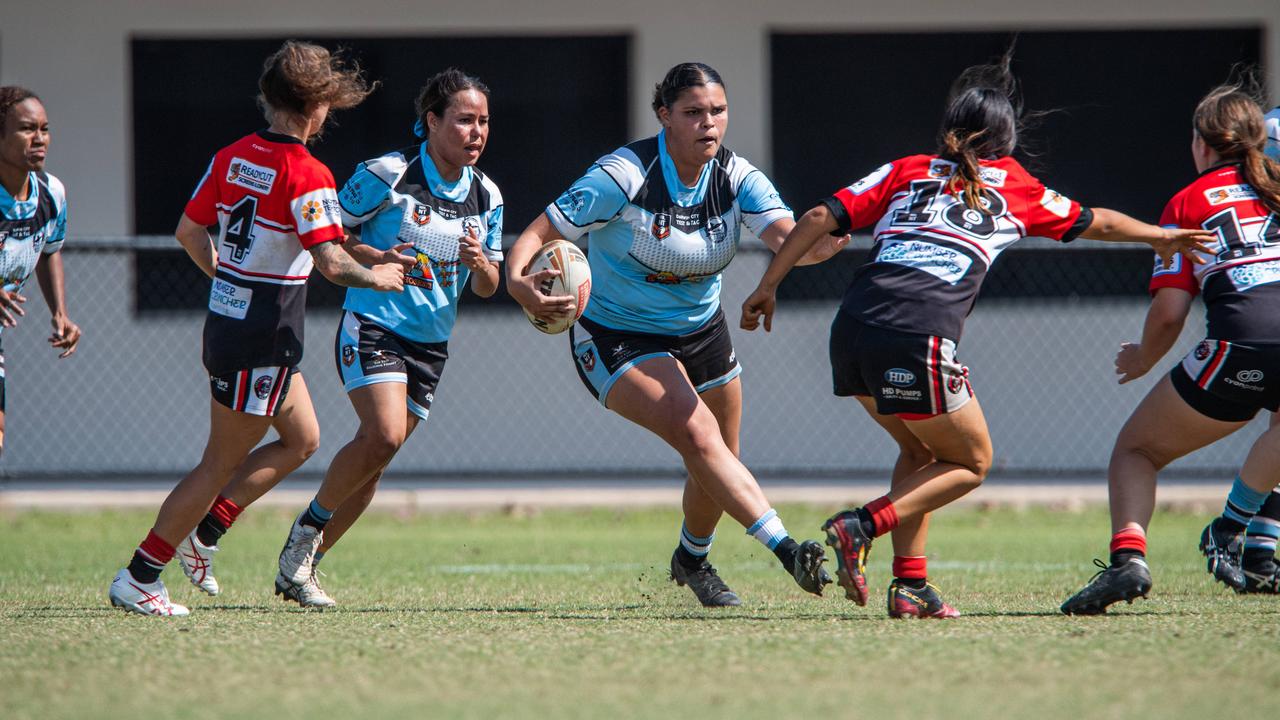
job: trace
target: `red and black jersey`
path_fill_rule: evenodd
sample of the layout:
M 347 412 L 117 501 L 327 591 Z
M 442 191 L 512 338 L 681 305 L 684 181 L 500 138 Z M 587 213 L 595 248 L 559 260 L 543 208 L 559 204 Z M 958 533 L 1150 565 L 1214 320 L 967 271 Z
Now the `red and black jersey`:
M 310 154 L 302 142 L 290 136 L 260 130 L 217 152 L 184 212 L 188 217 L 201 225 L 220 225 L 217 246 L 218 261 L 204 332 L 204 364 L 214 374 L 265 366 L 296 366 L 302 357 L 306 281 L 314 265 L 308 249 L 325 242 L 341 242 L 344 236 L 332 172 Z
M 872 250 L 868 260 L 855 274 L 841 308 L 868 325 L 958 340 L 988 269 L 1000 252 L 1023 237 L 1036 236 L 1069 242 L 1092 223 L 1092 211 L 1042 185 L 1011 156 L 981 162 L 985 213 L 967 208 L 958 192 L 947 189 L 957 164 L 932 155 L 917 155 L 895 160 L 823 201 L 836 218 L 841 233 L 875 223 Z
M 1159 222 L 1165 226 L 1191 229 L 1200 228 L 1216 232 L 1218 240 L 1211 254 L 1200 254 L 1207 262 L 1202 265 L 1185 262 L 1180 255 L 1168 270 L 1157 259 L 1150 286 L 1152 294 L 1164 287 L 1179 288 L 1193 294 L 1203 293 L 1207 311 L 1208 337 L 1237 343 L 1269 345 L 1280 344 L 1280 216 L 1270 212 L 1244 178 L 1237 163 L 1209 169 L 1171 199 Z

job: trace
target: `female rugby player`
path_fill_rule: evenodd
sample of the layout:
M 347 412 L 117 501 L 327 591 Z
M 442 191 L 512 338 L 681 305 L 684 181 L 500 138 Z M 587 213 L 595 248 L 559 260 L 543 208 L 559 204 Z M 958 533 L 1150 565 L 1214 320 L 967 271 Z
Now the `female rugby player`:
M 703 63 L 684 63 L 673 67 L 655 88 L 652 106 L 663 129 L 654 137 L 636 141 L 601 158 L 524 231 L 509 253 L 508 289 L 528 312 L 544 319 L 574 310 L 574 297 L 542 295 L 537 289 L 541 277 L 524 274 L 527 263 L 541 245 L 557 238 L 590 238 L 591 299 L 569 340 L 581 380 L 602 405 L 661 437 L 680 454 L 689 473 L 683 500 L 685 522 L 671 565 L 672 580 L 690 586 L 704 606 L 738 605 L 740 601 L 706 560 L 718 520 L 725 511 L 774 552 L 801 588 L 819 595 L 828 580 L 821 545 L 810 540 L 800 545 L 791 539 L 750 472 L 738 459 L 741 408 L 740 369 L 719 302 L 721 272 L 735 254 L 742 224 L 774 249 L 795 223 L 791 212 L 764 174 L 722 145 L 728 118 L 726 91 L 719 73 Z M 832 239 L 807 259 L 817 261 L 836 253 L 844 241 Z
M 1110 563 L 1084 588 L 1060 606 L 1066 614 L 1099 614 L 1115 602 L 1145 596 L 1153 584 L 1145 558 L 1146 532 L 1154 510 L 1157 473 L 1164 465 L 1243 428 L 1261 409 L 1280 410 L 1280 164 L 1266 157 L 1264 119 L 1258 103 L 1238 85 L 1216 87 L 1198 105 L 1193 116 L 1192 154 L 1199 177 L 1170 200 L 1160 221 L 1167 226 L 1213 232 L 1212 248 L 1203 250 L 1202 264 L 1179 263 L 1154 271 L 1150 286 L 1153 298 L 1140 343 L 1123 345 L 1115 361 L 1121 383 L 1143 376 L 1166 354 L 1181 331 L 1194 297 L 1202 293 L 1207 311 L 1207 335 L 1139 404 L 1117 437 L 1108 472 L 1112 526 Z M 1275 487 L 1280 459 L 1280 431 L 1274 423 L 1252 446 L 1231 489 L 1223 514 L 1203 530 L 1200 546 L 1213 576 L 1239 591 L 1265 591 L 1266 567 L 1250 567 L 1261 577 L 1247 578 L 1241 565 L 1245 531 Z
M 447 345 L 456 317 L 458 300 L 469 278 L 474 293 L 487 298 L 497 290 L 501 257 L 503 199 L 495 183 L 474 167 L 486 147 L 489 130 L 488 88 L 476 78 L 450 68 L 429 79 L 415 102 L 418 120 L 415 131 L 423 142 L 362 163 L 339 194 L 344 226 L 361 229 L 361 243 L 349 249 L 355 258 L 372 264 L 410 249 L 416 262 L 405 278 L 406 292 L 390 295 L 365 289 L 348 290 L 336 343 L 336 361 L 344 386 L 361 422 L 354 438 L 335 455 L 317 495 L 295 521 L 281 555 L 275 592 L 304 606 L 334 605 L 315 580 L 314 561 L 320 547 L 327 551 L 370 500 L 382 471 L 415 428 L 426 421 L 448 353 Z M 334 528 L 338 533 L 324 532 L 336 511 L 349 506 Z
M 180 543 L 190 547 L 190 535 L 232 478 L 260 495 L 301 464 L 318 446 L 319 429 L 305 383 L 296 370 L 302 354 L 305 284 L 314 264 L 326 278 L 341 285 L 395 292 L 403 290 L 404 268 L 396 262 L 364 268 L 338 246 L 344 239 L 333 175 L 309 153 L 305 145 L 323 129 L 329 110 L 355 107 L 372 91 L 358 72 L 318 45 L 288 41 L 266 61 L 259 82 L 259 101 L 270 125 L 217 152 L 182 216 L 175 235 L 195 263 L 213 280 L 204 332 L 204 364 L 210 376 L 210 434 L 201 462 L 172 491 L 161 507 L 155 524 L 126 567 L 118 572 L 109 590 L 111 604 L 146 615 L 186 615 L 188 608 L 172 603 L 159 576 Z M 253 450 L 271 426 L 281 439 Z M 219 224 L 218 242 L 212 242 L 206 227 Z
M 856 397 L 870 416 L 898 442 L 901 454 L 887 494 L 858 509 L 838 513 L 823 525 L 837 554 L 839 580 L 850 600 L 866 605 L 865 559 L 873 538 L 901 527 L 905 532 L 895 540 L 894 577 L 887 596 L 890 616 L 951 617 L 958 615 L 928 582 L 924 545 L 928 514 L 978 487 L 989 469 L 992 450 L 985 420 L 955 349 L 986 272 L 1001 251 L 1024 236 L 1043 236 L 1067 242 L 1081 235 L 1104 240 L 1149 242 L 1167 256 L 1207 232 L 1173 231 L 1145 224 L 1111 210 L 1086 208 L 1043 186 L 1011 156 L 1017 141 L 1019 115 L 1016 84 L 1006 56 L 1001 64 L 969 67 L 953 85 L 939 133 L 937 154 L 909 156 L 890 162 L 811 209 L 801 218 L 743 307 L 741 327 L 753 331 L 762 319 L 768 331 L 776 301 L 775 290 L 792 266 L 825 234 L 876 224 L 871 259 L 856 272 L 831 329 L 830 348 L 835 395 Z
M 24 314 L 22 288 L 33 270 L 51 315 L 53 330 L 48 342 L 60 351 L 59 358 L 66 358 L 74 354 L 81 335 L 81 329 L 67 317 L 61 249 L 66 231 L 67 205 L 64 187 L 58 179 L 44 170 L 50 138 L 48 121 L 44 105 L 32 91 L 16 86 L 1 86 L 0 91 L 0 274 L 0 328 L 13 327 Z M 3 355 L 0 353 L 0 448 L 2 452 L 5 415 L 5 381 Z

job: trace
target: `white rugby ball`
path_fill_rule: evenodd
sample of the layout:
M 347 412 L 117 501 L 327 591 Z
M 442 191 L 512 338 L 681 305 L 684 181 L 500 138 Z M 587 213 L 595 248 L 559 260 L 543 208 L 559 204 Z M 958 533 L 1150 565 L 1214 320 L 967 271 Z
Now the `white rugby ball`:
M 544 333 L 553 334 L 564 332 L 580 318 L 589 301 L 591 286 L 591 273 L 587 257 L 576 245 L 565 240 L 554 240 L 543 245 L 529 264 L 526 274 L 532 275 L 547 269 L 559 270 L 560 274 L 544 281 L 539 289 L 544 295 L 553 296 L 572 295 L 577 299 L 576 310 L 573 315 L 557 318 L 549 323 L 524 312 L 533 326 Z

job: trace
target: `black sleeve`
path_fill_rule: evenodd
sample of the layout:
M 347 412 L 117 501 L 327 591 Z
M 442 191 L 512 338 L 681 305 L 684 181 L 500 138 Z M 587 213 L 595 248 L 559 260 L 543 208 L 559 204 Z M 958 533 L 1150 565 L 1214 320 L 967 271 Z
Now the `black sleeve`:
M 1085 206 L 1081 206 L 1081 211 L 1076 221 L 1063 235 L 1059 240 L 1063 243 L 1068 243 L 1074 240 L 1092 224 L 1094 215 L 1093 210 Z
M 849 232 L 851 225 L 851 220 L 844 206 L 838 199 L 833 196 L 829 196 L 820 201 L 820 204 L 825 206 L 836 220 L 837 224 L 837 228 L 829 234 L 840 238 Z

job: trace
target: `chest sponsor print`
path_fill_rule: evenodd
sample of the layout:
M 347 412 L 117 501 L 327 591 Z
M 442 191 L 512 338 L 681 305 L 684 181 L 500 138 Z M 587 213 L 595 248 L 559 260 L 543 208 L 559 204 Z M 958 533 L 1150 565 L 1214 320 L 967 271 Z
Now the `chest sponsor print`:
M 673 285 L 705 278 L 719 273 L 735 257 L 737 246 L 737 225 L 734 219 L 708 214 L 704 206 L 692 208 L 674 208 L 669 212 L 660 212 L 649 215 L 633 207 L 626 212 L 636 215 L 629 218 L 633 229 L 630 256 L 650 271 L 646 276 L 646 281 L 655 284 Z

